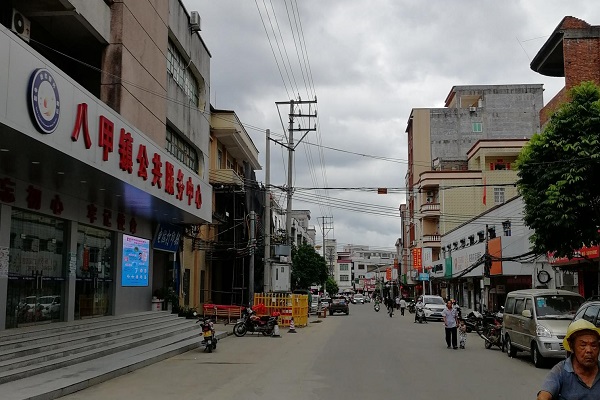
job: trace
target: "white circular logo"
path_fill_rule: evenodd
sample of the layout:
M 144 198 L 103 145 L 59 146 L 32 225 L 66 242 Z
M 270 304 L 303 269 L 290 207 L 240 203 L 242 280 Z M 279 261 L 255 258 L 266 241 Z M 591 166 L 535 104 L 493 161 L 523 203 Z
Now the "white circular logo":
M 58 125 L 60 114 L 60 100 L 57 85 L 51 73 L 47 69 L 41 68 L 35 70 L 30 77 L 28 93 L 29 97 L 29 107 L 32 119 L 40 132 L 44 134 L 49 134 L 55 131 Z

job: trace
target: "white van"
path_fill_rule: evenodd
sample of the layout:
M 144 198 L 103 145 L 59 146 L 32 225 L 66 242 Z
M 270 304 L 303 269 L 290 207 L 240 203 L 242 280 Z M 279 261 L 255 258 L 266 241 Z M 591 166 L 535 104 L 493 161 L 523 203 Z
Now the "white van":
M 566 357 L 566 352 L 562 344 L 563 340 L 566 335 L 567 329 L 578 309 L 584 301 L 583 297 L 576 293 L 564 290 L 546 289 L 528 289 L 508 292 L 504 309 L 502 329 L 505 347 L 510 358 L 514 357 L 518 351 L 525 351 L 530 352 L 535 366 L 540 367 L 545 364 L 545 358 L 557 358 L 562 359 Z

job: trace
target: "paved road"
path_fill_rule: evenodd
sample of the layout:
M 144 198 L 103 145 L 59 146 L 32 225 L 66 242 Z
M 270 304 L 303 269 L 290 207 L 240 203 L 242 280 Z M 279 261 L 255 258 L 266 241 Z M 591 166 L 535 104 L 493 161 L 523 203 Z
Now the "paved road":
M 336 400 L 390 398 L 433 399 L 533 399 L 548 369 L 536 369 L 524 355 L 512 360 L 498 350 L 485 350 L 481 339 L 475 334 L 469 334 L 466 350 L 446 350 L 442 323 L 414 324 L 412 313 L 403 317 L 398 313 L 390 319 L 384 311 L 375 314 L 371 304 L 351 305 L 350 316 L 336 315 L 297 330 L 295 335 L 282 330 L 282 338 L 251 336 L 242 338 L 230 337 L 221 341 L 216 352 L 209 354 L 197 349 L 68 396 L 63 399 L 104 400 L 126 398 L 130 400 L 175 399 L 273 399 L 290 400 L 311 399 Z

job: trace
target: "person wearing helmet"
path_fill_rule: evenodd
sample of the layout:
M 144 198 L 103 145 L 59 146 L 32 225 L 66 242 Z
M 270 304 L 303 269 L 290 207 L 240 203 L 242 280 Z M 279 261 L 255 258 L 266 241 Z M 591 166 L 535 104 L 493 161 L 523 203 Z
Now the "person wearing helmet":
M 548 374 L 537 396 L 537 400 L 568 399 L 600 399 L 600 363 L 598 359 L 600 352 L 600 329 L 596 328 L 591 322 L 581 319 L 570 324 L 563 342 L 564 349 L 571 353 L 570 357 L 556 364 Z

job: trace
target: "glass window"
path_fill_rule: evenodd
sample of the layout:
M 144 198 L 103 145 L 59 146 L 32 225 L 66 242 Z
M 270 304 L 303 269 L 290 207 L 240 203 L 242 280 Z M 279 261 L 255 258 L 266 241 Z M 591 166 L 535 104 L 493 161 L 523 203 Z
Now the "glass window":
M 598 313 L 600 310 L 600 305 L 592 305 L 588 307 L 583 316 L 583 320 L 584 319 L 598 326 L 597 323 L 597 319 Z
M 349 276 L 347 275 L 340 275 L 340 281 L 349 281 Z
M 525 305 L 525 310 L 526 310 L 530 311 L 533 316 L 533 306 L 532 301 L 531 299 L 527 299 Z
M 525 303 L 524 299 L 516 299 L 515 306 L 515 311 L 514 313 L 518 315 L 521 315 L 524 308 Z
M 587 307 L 584 307 L 577 313 L 573 319 L 573 321 L 574 321 L 578 320 L 582 318 L 584 314 L 587 309 Z
M 482 123 L 480 122 L 473 122 L 472 125 L 472 131 L 478 133 L 482 132 Z
M 505 189 L 503 188 L 494 188 L 494 202 L 497 204 L 501 204 L 505 202 Z
M 515 303 L 515 298 L 513 297 L 509 297 L 506 302 L 505 307 L 504 313 L 509 314 L 513 314 Z
M 182 138 L 172 129 L 167 126 L 166 137 L 166 144 L 165 149 L 176 158 L 195 172 L 202 176 L 204 167 L 204 158 L 201 153 L 199 157 L 195 149 L 186 141 Z
M 575 314 L 583 302 L 583 298 L 578 296 L 566 295 L 565 296 L 559 295 L 548 295 L 544 296 L 539 296 L 535 298 L 535 306 L 538 319 L 572 319 L 574 314 Z
M 197 80 L 189 68 L 190 62 L 185 60 L 173 43 L 169 40 L 168 46 L 167 63 L 167 72 L 184 92 L 188 98 L 190 98 L 197 107 L 199 104 L 199 85 Z

